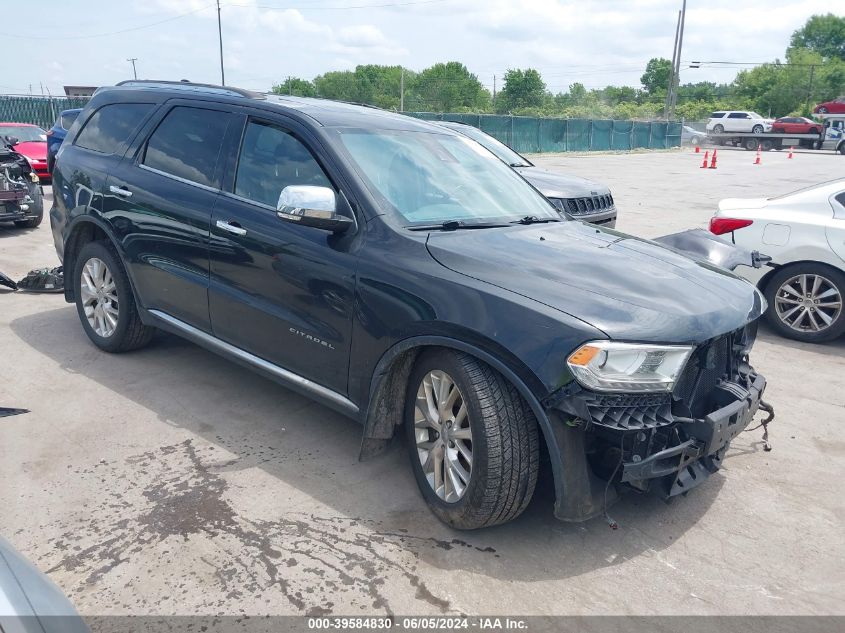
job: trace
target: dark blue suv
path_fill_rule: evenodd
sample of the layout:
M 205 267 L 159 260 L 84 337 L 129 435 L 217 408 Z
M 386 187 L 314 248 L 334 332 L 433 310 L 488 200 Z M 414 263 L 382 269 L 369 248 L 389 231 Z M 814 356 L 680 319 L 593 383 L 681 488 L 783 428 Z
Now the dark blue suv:
M 156 328 L 176 333 L 306 394 L 363 424 L 362 459 L 380 453 L 400 428 L 421 493 L 437 516 L 454 527 L 469 529 L 505 522 L 521 514 L 533 495 L 542 454 L 548 455 L 557 497 L 555 513 L 561 520 L 582 521 L 598 514 L 625 488 L 671 496 L 688 492 L 717 470 L 732 438 L 744 429 L 757 410 L 766 381 L 748 363 L 764 301 L 755 287 L 729 272 L 613 230 L 561 219 L 555 208 L 517 173 L 472 140 L 443 127 L 372 108 L 312 99 L 262 95 L 231 88 L 182 83 L 132 81 L 97 91 L 62 146 L 54 175 L 55 205 L 50 214 L 56 247 L 66 269 L 66 301 L 75 302 L 83 328 L 95 345 L 108 352 L 125 352 L 150 343 Z

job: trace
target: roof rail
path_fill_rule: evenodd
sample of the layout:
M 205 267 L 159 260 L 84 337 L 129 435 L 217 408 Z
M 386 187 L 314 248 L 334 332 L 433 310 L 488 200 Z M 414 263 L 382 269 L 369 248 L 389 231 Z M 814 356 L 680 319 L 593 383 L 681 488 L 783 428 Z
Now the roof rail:
M 166 80 L 141 80 L 133 79 L 121 81 L 115 85 L 120 86 L 141 86 L 154 87 L 159 86 L 173 88 L 205 88 L 233 96 L 237 96 L 254 99 L 263 99 L 266 97 L 261 93 L 235 87 L 201 83 L 196 83 L 185 80 L 178 81 Z

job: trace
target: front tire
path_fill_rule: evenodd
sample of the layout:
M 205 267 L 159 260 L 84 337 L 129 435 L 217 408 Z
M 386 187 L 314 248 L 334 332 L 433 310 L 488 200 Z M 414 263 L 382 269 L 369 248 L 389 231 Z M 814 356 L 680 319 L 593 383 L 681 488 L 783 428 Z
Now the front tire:
M 475 529 L 507 522 L 519 516 L 527 506 L 535 488 L 539 465 L 539 440 L 536 419 L 512 384 L 489 366 L 466 354 L 444 349 L 435 349 L 424 353 L 419 359 L 410 378 L 406 395 L 404 419 L 411 462 L 417 483 L 432 512 L 445 523 L 457 529 Z
M 146 326 L 141 322 L 128 277 L 117 253 L 111 244 L 100 242 L 89 242 L 83 246 L 77 258 L 73 279 L 77 310 L 84 330 L 92 342 L 102 350 L 113 353 L 129 351 L 143 347 L 149 343 L 155 331 L 152 327 Z
M 773 275 L 766 286 L 765 296 L 769 305 L 766 315 L 767 320 L 776 331 L 786 337 L 809 343 L 819 343 L 833 340 L 845 333 L 845 310 L 842 305 L 845 294 L 845 274 L 824 264 L 808 263 L 783 267 Z
M 764 130 L 763 126 L 758 124 L 758 125 L 753 126 L 752 131 L 752 133 L 757 134 L 761 134 L 765 131 Z
M 35 211 L 35 217 L 24 220 L 19 220 L 14 222 L 14 225 L 19 228 L 35 228 L 39 226 L 43 220 L 44 210 L 43 193 L 42 195 L 40 187 L 37 187 L 33 195 L 33 207 Z
M 720 134 L 724 132 L 724 128 L 722 124 L 717 124 L 713 129 L 714 133 Z
M 828 109 L 825 107 L 820 107 L 817 112 L 820 114 L 826 114 L 828 113 Z

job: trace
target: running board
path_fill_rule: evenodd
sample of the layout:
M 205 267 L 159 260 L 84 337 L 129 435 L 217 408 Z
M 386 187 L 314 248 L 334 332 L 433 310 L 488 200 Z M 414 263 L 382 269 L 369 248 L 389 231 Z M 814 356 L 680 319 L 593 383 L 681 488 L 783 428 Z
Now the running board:
M 211 351 L 258 370 L 284 385 L 322 402 L 340 412 L 358 420 L 359 407 L 346 397 L 334 391 L 226 342 L 159 310 L 152 309 L 147 311 L 169 329 L 182 336 Z

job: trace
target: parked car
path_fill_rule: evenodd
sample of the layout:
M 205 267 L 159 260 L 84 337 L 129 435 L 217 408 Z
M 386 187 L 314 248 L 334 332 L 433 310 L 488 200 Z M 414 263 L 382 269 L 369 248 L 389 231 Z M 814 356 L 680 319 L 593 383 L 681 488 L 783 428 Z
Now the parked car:
M 773 119 L 764 118 L 755 112 L 745 111 L 718 111 L 712 113 L 705 127 L 707 132 L 719 133 L 728 132 L 734 132 L 753 133 L 757 134 L 767 132 L 771 130 Z
M 55 157 L 68 131 L 82 109 L 69 109 L 61 112 L 55 123 L 47 133 L 47 165 L 48 171 L 52 174 Z
M 717 212 L 710 221 L 710 232 L 724 236 L 743 248 L 761 250 L 773 258 L 768 269 L 743 269 L 742 274 L 759 287 L 768 301 L 767 320 L 778 333 L 804 342 L 823 342 L 832 340 L 845 333 L 845 314 L 842 307 L 845 294 L 845 180 L 838 180 L 803 189 L 775 198 L 727 199 L 721 201 Z
M 468 124 L 446 121 L 436 121 L 438 125 L 454 130 L 476 141 L 514 169 L 551 201 L 554 205 L 568 220 L 581 220 L 614 228 L 616 223 L 617 210 L 609 188 L 605 185 L 572 175 L 565 175 L 538 168 L 526 158 L 495 138 Z
M 47 168 L 47 133 L 41 128 L 32 124 L 0 122 L 0 136 L 14 140 L 12 146 L 15 151 L 25 156 L 40 179 L 50 181 L 50 174 Z
M 693 260 L 656 243 L 585 223 L 563 221 L 555 207 L 513 170 L 473 140 L 444 127 L 377 109 L 316 99 L 258 94 L 234 88 L 183 83 L 131 81 L 97 90 L 62 144 L 54 172 L 55 205 L 50 214 L 56 248 L 66 272 L 65 299 L 75 303 L 82 327 L 94 345 L 107 352 L 123 352 L 148 345 L 156 329 L 170 331 L 262 373 L 349 416 L 363 424 L 362 459 L 384 452 L 398 428 L 408 444 L 411 466 L 424 499 L 439 518 L 455 528 L 470 529 L 511 521 L 525 509 L 535 489 L 542 450 L 548 457 L 557 494 L 556 517 L 579 522 L 602 513 L 620 486 L 670 497 L 688 492 L 718 469 L 732 438 L 745 428 L 758 409 L 766 382 L 747 362 L 765 300 L 753 285 L 725 270 Z
M 815 107 L 813 112 L 817 114 L 825 114 L 832 113 L 830 114 L 845 113 L 845 96 L 841 96 L 833 100 L 821 103 L 816 106 Z
M 699 146 L 705 134 L 689 126 L 682 126 L 681 135 L 681 145 Z
M 771 131 L 774 133 L 799 134 L 819 134 L 823 128 L 823 124 L 804 117 L 782 117 L 775 120 L 772 125 Z
M 62 591 L 44 574 L 12 547 L 13 546 L 0 535 L 0 630 L 9 633 L 16 632 L 37 633 L 90 633 L 90 630 Z

